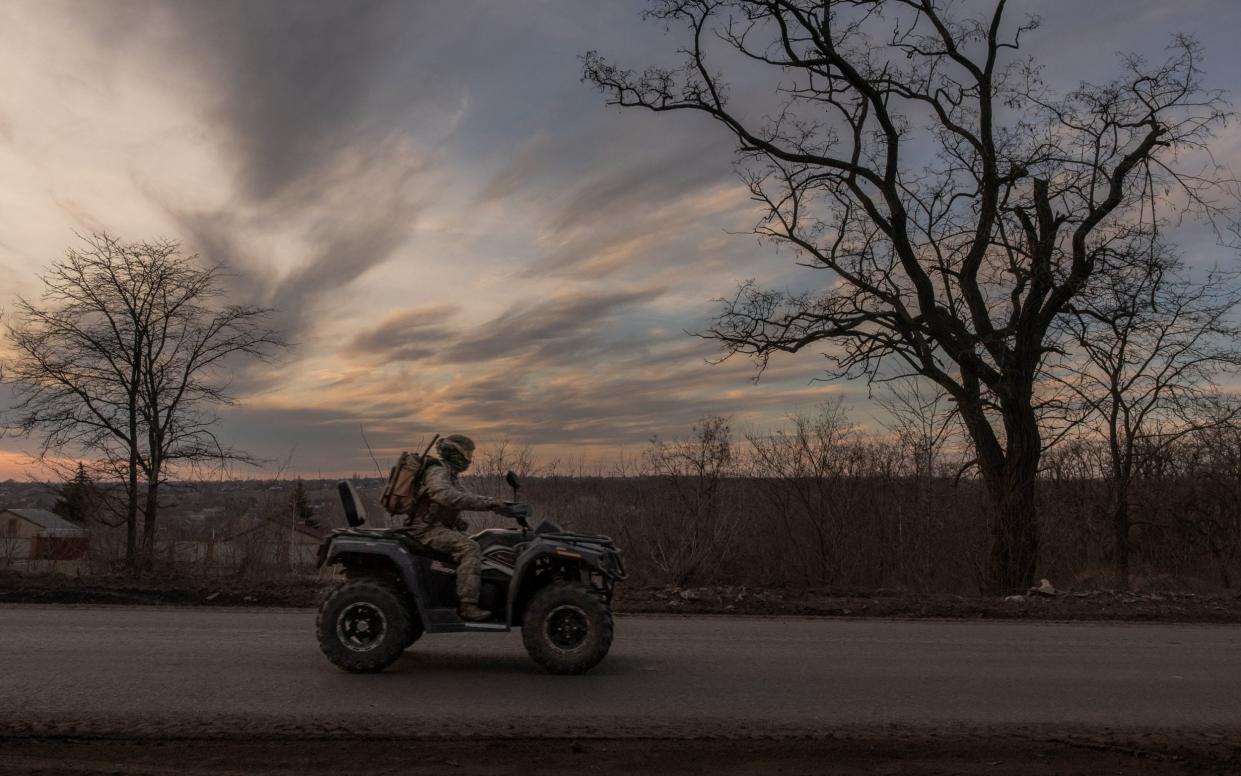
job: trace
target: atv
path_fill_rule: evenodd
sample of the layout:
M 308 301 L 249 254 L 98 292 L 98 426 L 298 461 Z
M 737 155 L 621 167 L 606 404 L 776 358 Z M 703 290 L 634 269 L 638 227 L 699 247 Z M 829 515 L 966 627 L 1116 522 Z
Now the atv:
M 453 558 L 417 542 L 406 528 L 365 528 L 366 511 L 352 484 L 344 480 L 337 485 L 349 527 L 331 531 L 319 548 L 319 566 L 342 566 L 345 580 L 327 595 L 320 608 L 316 626 L 320 648 L 331 662 L 349 672 L 382 672 L 425 633 L 506 632 L 519 627 L 529 656 L 547 671 L 572 675 L 590 670 L 606 656 L 613 638 L 612 599 L 615 584 L 627 577 L 620 552 L 610 538 L 602 535 L 570 532 L 547 520 L 531 531 L 528 519 L 519 516 L 520 530 L 486 529 L 471 536 L 482 552 L 480 607 L 492 612 L 492 620 L 476 623 L 459 619 Z M 512 471 L 506 477 L 516 499 L 520 484 Z

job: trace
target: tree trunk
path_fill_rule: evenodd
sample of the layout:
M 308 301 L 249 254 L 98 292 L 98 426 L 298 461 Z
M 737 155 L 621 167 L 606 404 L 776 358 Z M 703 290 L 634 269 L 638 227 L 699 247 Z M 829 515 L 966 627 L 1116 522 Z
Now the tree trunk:
M 990 593 L 1004 595 L 1022 593 L 1035 584 L 1039 550 L 1037 512 L 1037 477 L 1041 452 L 1041 440 L 1036 416 L 1027 405 L 1005 414 L 1006 447 L 1001 468 L 992 474 L 989 489 L 993 504 L 992 547 L 989 580 Z
M 140 461 L 140 450 L 138 440 L 139 415 L 138 410 L 138 387 L 140 356 L 142 345 L 141 337 L 135 331 L 131 356 L 133 360 L 130 366 L 130 383 L 126 386 L 128 403 L 127 409 L 129 461 L 128 467 L 127 514 L 127 564 L 131 572 L 136 575 L 141 572 L 138 548 L 137 524 L 138 500 L 138 472 Z
M 1034 585 L 1038 556 L 1038 537 L 1035 464 L 1034 471 L 1008 467 L 999 482 L 989 488 L 993 507 L 992 540 L 988 585 L 990 594 L 1007 595 L 1024 592 Z
M 131 451 L 128 467 L 128 480 L 126 486 L 126 526 L 127 530 L 126 559 L 126 565 L 130 572 L 135 574 L 139 571 L 137 553 L 137 529 L 138 521 L 137 517 L 138 505 L 138 464 L 136 451 Z
M 159 485 L 158 474 L 147 481 L 146 493 L 146 507 L 143 531 L 144 563 L 148 568 L 153 568 L 156 551 L 156 532 L 158 512 L 158 493 Z
M 983 586 L 987 594 L 1006 595 L 1024 592 L 1034 584 L 1038 558 L 1037 491 L 1037 476 L 1041 450 L 1041 441 L 1036 416 L 1027 408 L 1005 413 L 1005 446 L 1001 446 L 979 402 L 959 403 L 962 418 L 974 441 L 978 464 L 986 489 L 991 510 L 991 548 L 987 573 Z
M 138 424 L 136 402 L 136 393 L 131 389 L 129 399 L 129 416 L 128 421 L 129 445 L 128 477 L 126 494 L 127 502 L 127 545 L 126 564 L 132 574 L 140 573 L 140 564 L 138 554 L 138 486 L 139 452 L 137 441 Z

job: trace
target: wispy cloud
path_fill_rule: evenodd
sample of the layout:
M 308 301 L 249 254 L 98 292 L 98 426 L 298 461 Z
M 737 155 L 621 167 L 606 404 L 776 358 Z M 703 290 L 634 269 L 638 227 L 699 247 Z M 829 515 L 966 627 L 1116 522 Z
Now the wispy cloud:
M 462 364 L 504 358 L 522 358 L 534 368 L 549 361 L 582 364 L 581 359 L 596 356 L 608 348 L 621 317 L 657 297 L 660 292 L 647 289 L 624 291 L 593 291 L 556 295 L 515 304 L 502 314 L 475 329 L 440 356 L 443 361 Z
M 438 305 L 428 307 L 412 308 L 392 313 L 381 321 L 377 327 L 361 332 L 353 338 L 345 352 L 348 355 L 360 355 L 386 362 L 419 361 L 434 356 L 440 352 L 444 343 L 455 339 L 456 333 L 448 324 L 460 311 L 460 307 L 452 305 Z

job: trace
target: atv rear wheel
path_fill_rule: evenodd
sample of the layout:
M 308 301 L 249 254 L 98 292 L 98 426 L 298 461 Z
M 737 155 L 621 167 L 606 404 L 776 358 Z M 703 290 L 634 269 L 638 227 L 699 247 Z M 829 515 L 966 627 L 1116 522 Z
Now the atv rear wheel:
M 522 628 L 523 641 L 531 658 L 550 672 L 562 674 L 583 673 L 596 665 L 607 655 L 613 636 L 613 622 L 610 610 L 600 595 L 586 585 L 557 583 L 536 592 L 526 607 Z
M 409 649 L 417 640 L 423 636 L 425 632 L 424 627 L 419 617 L 416 612 L 410 612 L 410 622 L 404 645 L 404 649 Z
M 381 671 L 394 662 L 417 637 L 414 614 L 402 594 L 384 581 L 374 578 L 360 578 L 343 583 L 326 598 L 319 610 L 316 626 L 320 647 L 329 660 L 346 671 L 364 673 Z

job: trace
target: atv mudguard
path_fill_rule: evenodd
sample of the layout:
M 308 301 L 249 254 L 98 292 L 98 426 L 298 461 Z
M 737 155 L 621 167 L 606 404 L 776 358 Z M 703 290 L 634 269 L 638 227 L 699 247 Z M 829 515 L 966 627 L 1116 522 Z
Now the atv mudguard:
M 427 586 L 422 576 L 429 571 L 429 564 L 435 561 L 414 554 L 397 540 L 389 538 L 369 538 L 357 536 L 332 536 L 327 540 L 320 566 L 329 566 L 338 563 L 350 565 L 347 555 L 360 558 L 383 558 L 394 568 L 400 576 L 404 588 L 413 599 L 417 613 L 426 631 L 438 630 L 428 615 L 435 607 L 426 592 Z
M 591 584 L 591 573 L 599 573 L 612 576 L 605 568 L 604 551 L 596 550 L 588 546 L 576 545 L 567 546 L 554 540 L 548 541 L 537 535 L 519 558 L 514 569 L 508 593 L 506 617 L 511 627 L 520 621 L 524 603 L 533 592 L 532 580 L 529 573 L 537 561 L 546 558 L 566 569 L 572 569 L 584 584 Z

